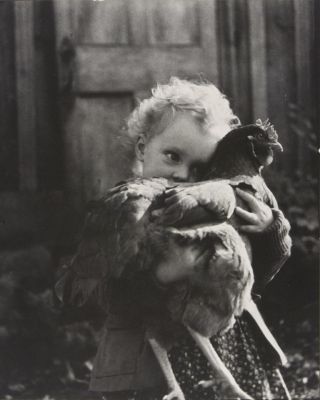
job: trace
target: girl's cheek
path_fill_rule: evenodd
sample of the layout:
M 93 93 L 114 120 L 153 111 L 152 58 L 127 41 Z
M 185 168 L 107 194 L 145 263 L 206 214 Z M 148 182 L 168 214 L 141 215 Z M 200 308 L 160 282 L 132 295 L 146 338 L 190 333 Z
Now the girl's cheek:
M 173 169 L 166 165 L 167 166 L 163 166 L 161 170 L 161 175 L 159 176 L 169 179 L 172 177 L 174 171 L 173 170 Z

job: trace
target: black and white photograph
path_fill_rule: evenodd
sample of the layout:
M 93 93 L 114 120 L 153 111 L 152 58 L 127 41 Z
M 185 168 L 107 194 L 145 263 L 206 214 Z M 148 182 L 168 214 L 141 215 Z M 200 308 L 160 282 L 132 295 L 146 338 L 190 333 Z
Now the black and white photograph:
M 320 400 L 319 248 L 320 0 L 0 0 L 0 400 Z

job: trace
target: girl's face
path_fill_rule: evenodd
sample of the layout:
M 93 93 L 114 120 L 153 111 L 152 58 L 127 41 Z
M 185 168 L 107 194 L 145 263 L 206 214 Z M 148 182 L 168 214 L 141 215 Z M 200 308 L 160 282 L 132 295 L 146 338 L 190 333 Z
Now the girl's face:
M 215 150 L 218 141 L 220 137 L 205 132 L 201 124 L 191 115 L 185 112 L 177 112 L 171 122 L 162 132 L 153 136 L 147 141 L 141 137 L 138 141 L 136 148 L 137 155 L 139 159 L 143 164 L 143 177 L 162 177 L 176 181 L 194 181 L 197 177 L 197 171 L 207 163 Z

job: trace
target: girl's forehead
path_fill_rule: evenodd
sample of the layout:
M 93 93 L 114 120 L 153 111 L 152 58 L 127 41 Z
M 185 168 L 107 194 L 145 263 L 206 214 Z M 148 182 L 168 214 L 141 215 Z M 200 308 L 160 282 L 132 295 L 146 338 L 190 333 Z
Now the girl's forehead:
M 162 126 L 165 129 L 159 130 L 158 134 L 160 139 L 164 142 L 171 143 L 182 144 L 181 145 L 196 141 L 201 141 L 214 142 L 220 140 L 221 136 L 219 128 L 218 130 L 213 129 L 207 130 L 202 122 L 189 112 L 183 111 L 175 111 L 174 113 L 166 116 Z
M 187 112 L 177 112 L 174 118 L 161 133 L 159 133 L 156 140 L 162 148 L 169 147 L 183 154 L 192 160 L 206 161 L 212 154 L 220 137 L 219 135 L 215 135 L 205 130 L 203 124 L 199 121 L 191 114 Z
M 203 125 L 189 112 L 185 111 L 177 111 L 173 109 L 172 111 L 166 112 L 161 120 L 161 122 L 158 126 L 158 134 L 164 137 L 175 140 L 175 136 L 176 134 L 181 136 L 184 132 L 194 131 L 197 130 L 198 133 L 204 133 Z
M 150 139 L 156 135 L 158 135 L 165 131 L 168 128 L 173 124 L 177 117 L 177 114 L 179 114 L 182 112 L 177 111 L 172 107 L 171 106 L 167 106 L 159 114 L 159 118 L 153 122 L 149 135 L 150 133 Z

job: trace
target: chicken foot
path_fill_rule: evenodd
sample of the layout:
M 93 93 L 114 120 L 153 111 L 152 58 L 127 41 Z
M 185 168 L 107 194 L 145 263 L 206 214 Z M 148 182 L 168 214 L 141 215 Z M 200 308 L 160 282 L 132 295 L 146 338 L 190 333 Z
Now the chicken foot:
M 224 392 L 236 399 L 254 400 L 253 398 L 243 391 L 237 383 L 234 378 L 230 372 L 226 367 L 217 353 L 213 347 L 209 339 L 195 331 L 190 327 L 186 326 L 190 334 L 193 338 L 209 362 L 210 365 L 216 373 L 221 380 L 221 384 Z M 206 381 L 200 381 L 198 385 L 204 388 L 209 388 L 214 384 L 215 380 L 208 380 Z

